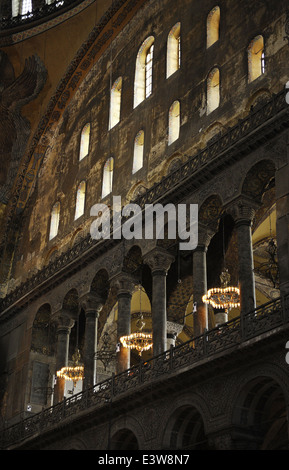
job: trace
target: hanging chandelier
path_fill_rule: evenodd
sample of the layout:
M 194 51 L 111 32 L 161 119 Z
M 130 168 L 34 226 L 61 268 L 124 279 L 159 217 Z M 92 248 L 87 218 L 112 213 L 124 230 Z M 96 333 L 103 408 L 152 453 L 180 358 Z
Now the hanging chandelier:
M 143 287 L 139 286 L 140 294 L 140 317 L 136 323 L 138 331 L 127 336 L 121 336 L 120 341 L 125 348 L 134 349 L 141 355 L 143 351 L 149 350 L 153 344 L 152 338 L 152 334 L 148 333 L 145 333 L 142 331 L 146 323 L 143 320 L 143 316 L 141 308 L 141 291 Z
M 240 291 L 238 287 L 229 286 L 230 279 L 230 275 L 226 269 L 220 274 L 221 287 L 211 288 L 213 289 L 208 290 L 206 294 L 202 297 L 203 302 L 211 305 L 215 309 L 224 309 L 227 314 L 232 308 L 240 307 Z
M 72 357 L 73 361 L 73 366 L 71 366 L 63 367 L 61 370 L 57 371 L 57 377 L 62 378 L 66 380 L 72 380 L 75 388 L 76 386 L 77 381 L 82 380 L 83 380 L 84 376 L 84 368 L 83 366 L 79 364 L 80 358 L 80 353 L 78 349 L 75 352 Z

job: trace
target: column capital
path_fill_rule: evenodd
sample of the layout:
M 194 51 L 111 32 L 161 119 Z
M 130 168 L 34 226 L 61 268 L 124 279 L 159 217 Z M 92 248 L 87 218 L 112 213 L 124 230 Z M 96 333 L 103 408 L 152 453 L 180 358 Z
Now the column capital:
M 52 317 L 52 322 L 56 325 L 57 331 L 63 330 L 70 331 L 73 326 L 74 326 L 75 320 L 72 316 L 71 312 L 69 310 L 63 309 L 58 312 L 55 313 Z
M 232 216 L 236 224 L 246 224 L 251 225 L 255 215 L 256 211 L 259 209 L 260 205 L 258 202 L 251 199 L 245 196 L 240 196 L 227 205 L 226 209 L 227 213 Z
M 171 265 L 175 258 L 175 257 L 160 247 L 156 247 L 158 248 L 155 248 L 144 256 L 144 263 L 148 265 L 150 268 L 153 274 L 161 272 L 165 274 L 167 274 L 168 271 Z
M 81 297 L 80 300 L 80 305 L 83 309 L 84 310 L 86 315 L 93 313 L 97 315 L 97 317 L 98 317 L 103 307 L 105 302 L 103 298 L 98 294 L 94 292 L 89 292 Z
M 137 281 L 133 276 L 128 273 L 127 273 L 122 272 L 117 274 L 117 275 L 110 279 L 110 283 L 111 287 L 115 287 L 117 291 L 117 296 L 119 297 L 120 296 L 127 295 L 131 296 L 134 290 L 137 283 Z
M 215 234 L 217 232 L 210 227 L 203 224 L 199 222 L 198 227 L 198 244 L 195 250 L 193 251 L 205 251 L 207 250 L 211 240 Z

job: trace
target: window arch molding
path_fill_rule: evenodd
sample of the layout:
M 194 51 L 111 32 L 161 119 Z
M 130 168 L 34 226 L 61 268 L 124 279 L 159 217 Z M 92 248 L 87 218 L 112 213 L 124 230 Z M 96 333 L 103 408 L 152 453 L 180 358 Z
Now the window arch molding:
M 206 28 L 207 30 L 207 48 L 208 48 L 213 45 L 213 44 L 219 40 L 220 32 L 220 8 L 219 6 L 215 6 L 209 13 L 207 16 Z
M 60 217 L 60 203 L 58 200 L 53 206 L 51 212 L 50 223 L 49 236 L 49 240 L 51 240 L 57 236 L 59 227 Z
M 103 167 L 102 184 L 102 193 L 101 197 L 102 199 L 109 195 L 112 191 L 113 180 L 114 164 L 114 159 L 111 155 L 106 161 Z
M 217 108 L 219 107 L 220 103 L 220 72 L 219 68 L 216 66 L 212 68 L 208 75 L 207 80 L 207 114 L 209 114 Z
M 177 22 L 171 29 L 168 35 L 167 42 L 167 55 L 166 74 L 167 79 L 180 68 L 181 60 L 181 44 L 180 39 L 181 23 Z
M 90 122 L 86 122 L 86 123 L 82 128 L 80 137 L 79 152 L 79 161 L 83 160 L 89 153 L 90 143 L 91 130 L 91 126 Z
M 134 174 L 138 171 L 143 167 L 144 147 L 144 131 L 142 128 L 136 135 L 134 140 L 133 157 L 133 161 L 132 174 Z
M 74 220 L 76 220 L 81 217 L 84 213 L 85 204 L 86 188 L 86 181 L 84 180 L 79 183 L 79 184 L 77 188 L 76 196 L 75 213 Z
M 114 82 L 111 88 L 110 93 L 110 99 L 109 120 L 109 129 L 113 128 L 120 120 L 121 101 L 122 87 L 122 77 L 118 77 Z
M 247 49 L 248 63 L 248 81 L 251 82 L 257 78 L 265 73 L 265 42 L 262 34 L 256 36 L 251 40 Z
M 136 59 L 135 71 L 134 90 L 134 108 L 147 98 L 152 92 L 152 78 L 153 60 L 154 38 L 153 36 L 148 36 L 143 42 L 138 51 Z
M 179 138 L 180 128 L 180 103 L 177 99 L 171 105 L 169 109 L 168 122 L 168 145 L 170 145 L 174 142 Z

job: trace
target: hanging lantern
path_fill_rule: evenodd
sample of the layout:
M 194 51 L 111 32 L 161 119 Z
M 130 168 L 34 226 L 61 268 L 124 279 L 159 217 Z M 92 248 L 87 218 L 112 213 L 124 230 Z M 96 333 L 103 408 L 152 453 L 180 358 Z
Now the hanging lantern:
M 152 338 L 152 334 L 142 332 L 146 322 L 143 321 L 143 316 L 141 306 L 141 291 L 143 287 L 139 286 L 140 294 L 140 317 L 136 323 L 138 331 L 127 336 L 121 336 L 120 341 L 125 348 L 134 349 L 138 351 L 139 355 L 141 355 L 143 351 L 148 350 L 152 347 L 153 343 Z
M 220 274 L 221 287 L 211 288 L 213 289 L 208 290 L 206 294 L 202 297 L 203 302 L 211 305 L 215 309 L 224 309 L 227 314 L 232 308 L 240 307 L 240 292 L 239 288 L 228 285 L 230 281 L 230 275 L 226 269 Z
M 73 366 L 71 366 L 63 367 L 61 370 L 57 371 L 57 377 L 62 378 L 66 380 L 72 380 L 75 388 L 76 386 L 77 381 L 82 380 L 83 380 L 84 376 L 84 368 L 83 366 L 79 364 L 80 358 L 80 353 L 78 348 L 72 357 L 73 361 Z

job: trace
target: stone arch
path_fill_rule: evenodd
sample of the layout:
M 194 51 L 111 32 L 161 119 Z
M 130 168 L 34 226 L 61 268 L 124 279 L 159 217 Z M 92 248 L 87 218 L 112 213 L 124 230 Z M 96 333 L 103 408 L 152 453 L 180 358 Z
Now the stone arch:
M 249 377 L 241 384 L 235 397 L 232 413 L 232 424 L 236 427 L 235 442 L 234 447 L 240 449 L 263 450 L 279 450 L 288 449 L 289 442 L 288 435 L 287 413 L 288 405 L 284 391 L 279 381 L 271 374 L 265 373 Z
M 220 218 L 223 212 L 223 204 L 220 196 L 216 194 L 207 197 L 205 201 L 200 205 L 198 217 L 199 222 L 205 226 L 209 226 L 213 228 L 217 228 L 219 223 Z
M 188 401 L 182 404 L 178 403 L 174 410 L 171 413 L 165 425 L 165 431 L 164 431 L 162 448 L 172 450 L 209 450 L 208 440 L 206 435 L 205 424 L 202 411 L 201 411 L 199 406 L 192 401 Z
M 43 303 L 38 309 L 33 322 L 32 329 L 31 350 L 45 355 L 50 355 L 54 354 L 55 338 L 55 329 L 51 320 L 51 307 L 49 303 Z
M 44 265 L 46 265 L 50 263 L 51 262 L 55 261 L 55 260 L 59 255 L 59 249 L 58 245 L 55 245 L 49 250 L 44 259 Z
M 106 269 L 102 268 L 101 267 L 96 273 L 91 282 L 90 287 L 90 291 L 95 293 L 99 295 L 105 302 L 106 300 L 108 295 L 109 289 L 109 275 Z
M 271 100 L 272 96 L 270 90 L 263 88 L 262 88 L 253 93 L 251 97 L 249 99 L 246 106 L 246 115 L 251 110 L 253 111 L 258 108 L 263 106 L 265 104 Z
M 244 179 L 242 186 L 242 194 L 250 198 L 261 202 L 262 196 L 266 188 L 266 187 L 275 176 L 275 165 L 272 160 L 266 159 L 267 160 L 262 160 L 255 164 L 247 173 Z
M 139 450 L 139 445 L 138 440 L 135 434 L 129 429 L 123 428 L 115 433 L 111 438 L 110 443 L 110 449 L 113 450 Z

